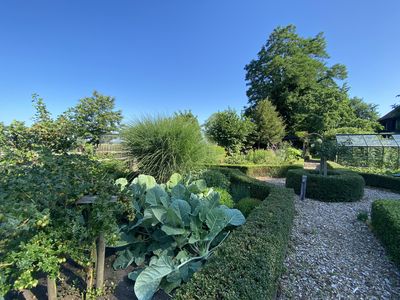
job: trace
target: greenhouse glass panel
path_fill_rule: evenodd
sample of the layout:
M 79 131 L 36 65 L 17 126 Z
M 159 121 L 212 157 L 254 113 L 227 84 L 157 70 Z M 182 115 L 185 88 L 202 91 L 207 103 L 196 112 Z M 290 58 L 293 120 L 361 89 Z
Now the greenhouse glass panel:
M 392 135 L 393 138 L 397 143 L 400 147 L 400 135 Z
M 363 137 L 365 140 L 368 147 L 381 147 L 383 146 L 380 140 L 380 136 L 376 135 L 363 135 Z
M 393 137 L 394 136 L 389 136 L 387 137 L 383 137 L 382 136 L 381 141 L 384 147 L 398 147 L 400 146 Z

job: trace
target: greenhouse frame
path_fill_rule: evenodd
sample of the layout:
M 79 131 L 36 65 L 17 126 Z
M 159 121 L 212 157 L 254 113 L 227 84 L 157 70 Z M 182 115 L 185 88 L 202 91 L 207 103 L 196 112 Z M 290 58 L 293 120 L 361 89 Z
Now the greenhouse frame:
M 394 168 L 399 169 L 400 165 L 400 134 L 380 133 L 382 134 L 337 134 L 336 139 L 339 149 L 336 160 L 341 164 L 359 167 L 371 167 L 388 168 L 392 169 Z

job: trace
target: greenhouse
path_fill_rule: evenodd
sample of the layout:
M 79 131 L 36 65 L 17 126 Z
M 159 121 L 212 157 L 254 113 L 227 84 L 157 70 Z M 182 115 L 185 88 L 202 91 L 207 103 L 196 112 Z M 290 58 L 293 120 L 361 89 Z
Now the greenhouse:
M 384 133 L 382 134 L 340 134 L 336 135 L 336 139 L 339 149 L 337 156 L 337 162 L 345 165 L 361 167 L 375 167 L 394 168 L 398 169 L 400 166 L 400 134 L 390 134 Z

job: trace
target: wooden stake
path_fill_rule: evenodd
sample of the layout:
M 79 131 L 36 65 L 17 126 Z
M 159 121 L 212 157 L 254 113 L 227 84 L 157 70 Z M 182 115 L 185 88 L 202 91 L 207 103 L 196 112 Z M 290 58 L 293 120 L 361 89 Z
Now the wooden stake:
M 97 244 L 97 250 L 96 271 L 96 288 L 98 289 L 102 289 L 104 284 L 104 275 L 105 255 L 105 238 L 103 233 L 100 233 Z
M 55 300 L 57 299 L 57 295 L 56 280 L 48 276 L 47 277 L 47 288 L 48 300 Z

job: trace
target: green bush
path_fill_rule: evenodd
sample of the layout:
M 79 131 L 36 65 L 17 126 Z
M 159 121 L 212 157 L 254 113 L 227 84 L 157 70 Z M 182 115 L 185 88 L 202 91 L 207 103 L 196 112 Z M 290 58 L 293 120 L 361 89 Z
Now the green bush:
M 238 169 L 224 168 L 218 168 L 218 170 L 224 174 L 229 178 L 231 183 L 230 188 L 230 193 L 235 201 L 239 201 L 241 199 L 246 197 L 250 197 L 260 199 L 265 199 L 269 194 L 271 190 L 271 185 L 268 185 L 263 182 L 256 179 L 248 176 L 239 170 Z
M 250 163 L 259 164 L 276 164 L 280 162 L 279 158 L 278 158 L 273 150 L 257 149 L 248 152 L 245 157 L 246 158 L 246 162 Z
M 204 171 L 201 176 L 206 182 L 208 187 L 219 187 L 223 189 L 229 189 L 230 183 L 229 179 L 222 173 L 221 172 L 217 170 L 210 169 L 205 171 Z
M 247 197 L 247 198 L 240 199 L 236 205 L 236 208 L 240 210 L 246 218 L 247 218 L 251 211 L 262 203 L 262 202 L 260 199 Z
M 387 252 L 393 261 L 400 267 L 400 200 L 378 200 L 373 202 L 372 207 L 371 217 L 372 225 L 374 231 L 378 237 L 382 242 L 386 248 Z
M 329 171 L 327 176 L 322 176 L 316 171 L 312 171 L 301 169 L 294 170 L 289 170 L 286 179 L 286 187 L 294 189 L 296 194 L 300 194 L 302 176 L 307 174 L 307 180 L 306 197 L 328 202 L 348 202 L 360 200 L 363 196 L 365 183 L 363 178 L 359 175 L 353 172 L 335 171 Z
M 104 171 L 115 179 L 122 178 L 127 178 L 131 177 L 132 173 L 132 171 L 130 170 L 126 161 L 115 159 L 113 159 L 109 158 L 111 159 L 106 159 L 100 160 L 101 166 Z
M 294 196 L 292 191 L 288 189 L 269 186 L 265 184 L 270 192 L 268 197 L 262 202 L 260 206 L 251 213 L 245 224 L 231 234 L 224 243 L 214 254 L 201 271 L 197 272 L 189 282 L 177 291 L 175 299 L 180 300 L 217 299 L 274 299 L 276 295 L 278 280 L 283 270 L 283 263 L 293 222 L 294 212 Z M 246 185 L 258 182 L 235 170 L 226 170 L 232 173 L 232 178 L 237 182 L 241 177 Z M 256 187 L 249 190 L 259 189 Z
M 219 164 L 224 163 L 224 162 L 226 158 L 226 152 L 224 148 L 220 146 L 213 144 L 208 144 L 207 151 L 207 157 L 205 162 L 208 164 Z
M 148 174 L 153 176 L 159 181 L 165 182 L 175 172 L 185 174 L 192 170 L 200 167 L 205 161 L 207 157 L 207 145 L 202 136 L 200 127 L 196 119 L 184 117 L 178 115 L 171 117 L 147 117 L 136 121 L 126 127 L 122 133 L 122 136 L 127 150 L 133 157 L 137 159 L 139 168 L 142 173 Z
M 228 191 L 224 189 L 220 188 L 214 188 L 215 191 L 219 193 L 220 197 L 219 203 L 222 205 L 224 205 L 230 208 L 233 208 L 234 206 L 234 202 L 232 197 Z
M 400 192 L 400 178 L 398 177 L 383 175 L 374 174 L 366 173 L 359 173 L 364 179 L 367 186 L 369 186 L 388 189 L 394 192 Z

